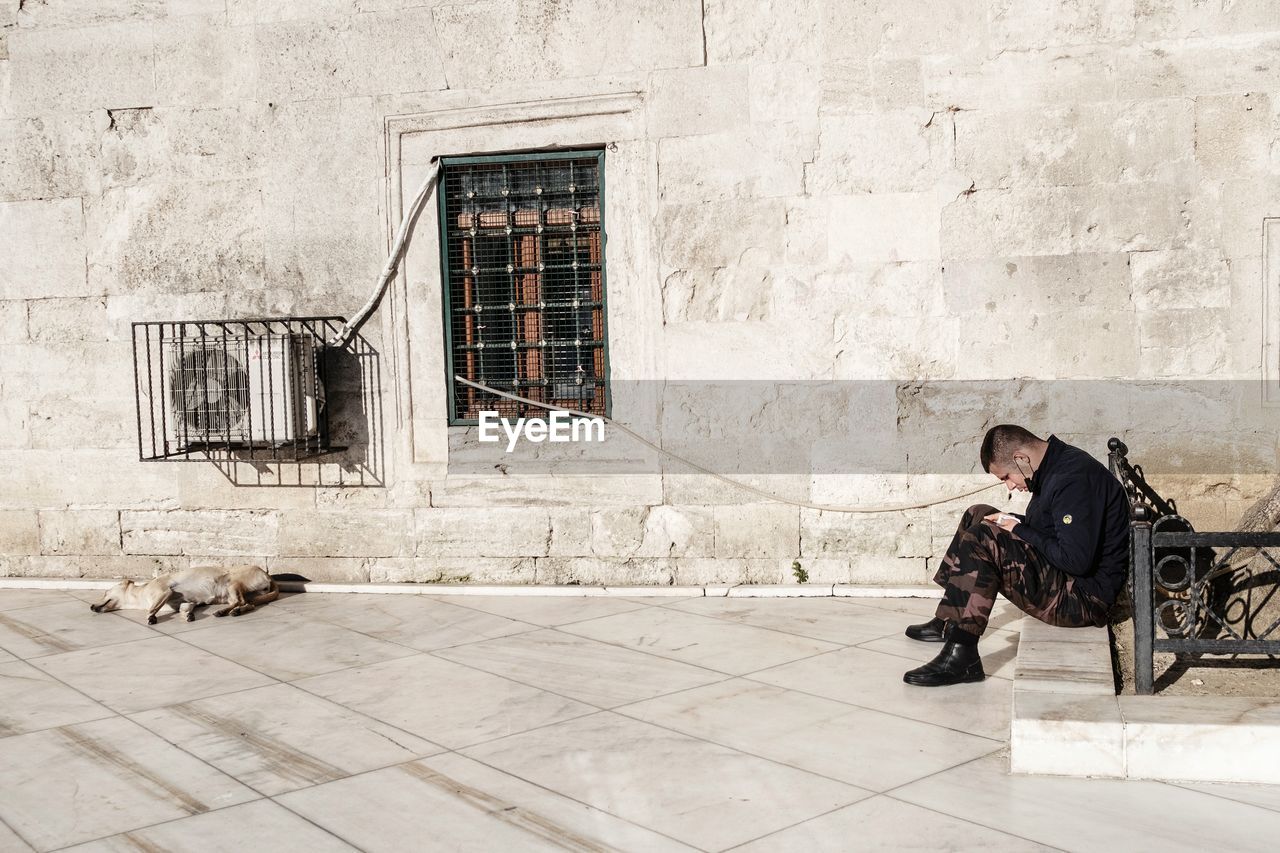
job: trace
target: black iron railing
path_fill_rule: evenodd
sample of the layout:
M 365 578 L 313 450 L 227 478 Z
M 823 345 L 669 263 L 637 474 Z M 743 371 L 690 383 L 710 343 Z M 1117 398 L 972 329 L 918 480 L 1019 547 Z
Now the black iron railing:
M 1108 442 L 1110 471 L 1121 480 L 1129 499 L 1131 524 L 1131 592 L 1134 614 L 1135 691 L 1140 694 L 1154 693 L 1154 655 L 1160 651 L 1190 656 L 1205 654 L 1280 655 L 1280 619 L 1266 620 L 1267 606 L 1280 592 L 1280 533 L 1236 532 L 1196 532 L 1188 521 L 1179 515 L 1175 501 L 1162 498 L 1148 483 L 1140 466 L 1129 463 L 1126 444 L 1114 437 Z

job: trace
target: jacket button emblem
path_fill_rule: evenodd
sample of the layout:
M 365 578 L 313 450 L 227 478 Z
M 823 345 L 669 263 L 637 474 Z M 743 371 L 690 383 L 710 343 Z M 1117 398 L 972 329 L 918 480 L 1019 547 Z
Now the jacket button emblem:
M 1064 515 L 1062 519 L 1063 523 L 1068 525 L 1072 523 L 1073 517 L 1069 514 Z

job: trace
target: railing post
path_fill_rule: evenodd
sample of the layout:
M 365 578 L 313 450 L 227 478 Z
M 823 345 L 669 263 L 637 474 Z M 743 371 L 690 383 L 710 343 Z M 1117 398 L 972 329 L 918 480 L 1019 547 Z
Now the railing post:
M 1151 543 L 1152 530 L 1150 522 L 1133 521 L 1130 530 L 1131 565 L 1133 569 L 1135 693 L 1142 695 L 1152 695 L 1154 683 L 1153 662 L 1154 614 L 1152 571 L 1153 567 Z

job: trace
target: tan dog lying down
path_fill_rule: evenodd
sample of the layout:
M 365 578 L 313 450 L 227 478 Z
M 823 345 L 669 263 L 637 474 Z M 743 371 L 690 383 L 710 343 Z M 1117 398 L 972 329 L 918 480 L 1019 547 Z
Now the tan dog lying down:
M 158 611 L 166 604 L 185 609 L 187 621 L 193 621 L 195 608 L 210 604 L 228 604 L 214 616 L 239 615 L 278 598 L 279 589 L 274 579 L 258 566 L 243 565 L 227 567 L 194 567 L 164 574 L 142 583 L 126 579 L 106 591 L 101 602 L 90 607 L 95 612 L 107 612 L 119 609 L 148 609 L 147 624 L 156 624 Z

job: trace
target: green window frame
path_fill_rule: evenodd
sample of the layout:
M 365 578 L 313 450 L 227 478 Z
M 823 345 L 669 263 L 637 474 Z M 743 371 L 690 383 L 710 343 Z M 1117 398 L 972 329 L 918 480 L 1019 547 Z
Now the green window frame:
M 533 400 L 603 416 L 610 416 L 606 305 L 604 149 L 442 158 L 438 197 L 449 425 L 476 425 L 481 411 L 496 411 L 504 417 L 545 416 L 546 410 L 489 394 L 454 380 L 455 374 Z

